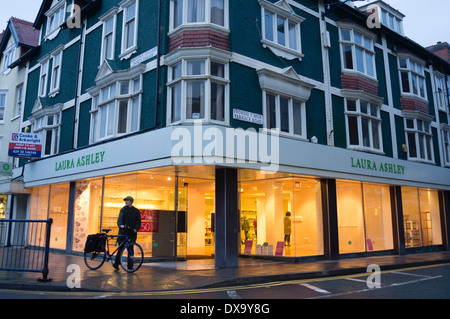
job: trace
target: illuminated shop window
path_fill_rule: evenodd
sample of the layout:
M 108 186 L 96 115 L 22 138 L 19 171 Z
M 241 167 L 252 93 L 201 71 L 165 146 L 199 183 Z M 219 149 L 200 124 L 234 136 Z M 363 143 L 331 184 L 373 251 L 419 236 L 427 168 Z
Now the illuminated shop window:
M 393 249 L 393 241 L 391 207 L 389 186 L 378 184 L 344 181 L 337 180 L 336 185 L 338 222 L 339 244 L 339 253 L 348 253 L 372 251 Z

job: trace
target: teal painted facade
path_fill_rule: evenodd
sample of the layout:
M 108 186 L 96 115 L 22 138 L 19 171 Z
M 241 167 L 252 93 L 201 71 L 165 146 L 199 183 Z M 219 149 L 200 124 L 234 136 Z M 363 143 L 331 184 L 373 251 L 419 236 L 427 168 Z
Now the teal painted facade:
M 206 30 L 215 32 L 219 29 L 225 36 L 229 54 L 228 100 L 225 110 L 229 120 L 222 125 L 233 127 L 261 129 L 266 126 L 233 119 L 233 109 L 264 115 L 264 94 L 258 74 L 260 69 L 293 70 L 299 78 L 314 86 L 304 104 L 305 111 L 306 133 L 303 138 L 309 143 L 314 137 L 319 144 L 345 149 L 349 148 L 349 130 L 346 112 L 346 102 L 349 98 L 344 91 L 349 88 L 344 78 L 341 24 L 346 23 L 356 30 L 363 30 L 373 37 L 373 62 L 376 86 L 374 96 L 382 101 L 378 106 L 382 149 L 375 153 L 390 158 L 410 160 L 406 150 L 405 111 L 399 69 L 399 55 L 406 50 L 411 56 L 427 62 L 424 66 L 424 78 L 426 89 L 426 109 L 421 114 L 430 119 L 433 154 L 433 160 L 424 164 L 446 167 L 450 167 L 443 154 L 445 147 L 441 133 L 441 129 L 447 129 L 449 121 L 448 109 L 438 109 L 435 103 L 436 94 L 433 90 L 436 69 L 440 74 L 448 75 L 449 64 L 427 53 L 423 48 L 384 28 L 378 29 L 367 29 L 362 13 L 346 6 L 335 6 L 331 1 L 329 10 L 327 0 L 323 6 L 312 0 L 286 1 L 264 1 L 232 0 L 228 2 L 227 23 L 224 28 L 205 26 Z M 104 27 L 101 19 L 115 8 L 114 39 L 114 58 L 108 62 L 114 75 L 132 70 L 132 60 L 158 47 L 160 66 L 155 66 L 158 56 L 154 54 L 141 62 L 139 105 L 139 132 L 167 127 L 170 110 L 169 86 L 171 67 L 165 60 L 179 49 L 172 47 L 178 33 L 169 26 L 172 21 L 171 1 L 138 1 L 136 49 L 127 57 L 121 57 L 122 48 L 125 7 L 134 1 L 104 0 L 82 10 L 82 28 L 70 28 L 63 25 L 55 37 L 47 38 L 47 17 L 42 13 L 50 8 L 50 1 L 43 1 L 43 8 L 34 25 L 41 30 L 41 41 L 39 50 L 29 59 L 25 102 L 22 127 L 33 130 L 35 108 L 38 100 L 43 109 L 59 106 L 60 119 L 58 149 L 54 155 L 95 144 L 93 137 L 93 100 L 105 88 L 96 84 L 102 64 L 101 58 Z M 283 8 L 290 5 L 291 15 L 303 18 L 299 26 L 302 57 L 291 59 L 276 54 L 267 46 L 263 45 L 263 24 L 261 12 L 265 2 Z M 53 64 L 52 51 L 63 45 L 59 91 L 53 96 L 49 96 Z M 48 57 L 47 95 L 37 99 L 40 84 L 42 60 Z M 365 81 L 368 77 L 353 71 L 358 81 Z M 369 92 L 362 88 L 353 91 L 362 96 Z M 197 31 L 203 29 L 196 26 L 191 29 Z M 187 44 L 182 44 L 183 48 L 193 48 Z M 124 79 L 118 76 L 117 84 Z

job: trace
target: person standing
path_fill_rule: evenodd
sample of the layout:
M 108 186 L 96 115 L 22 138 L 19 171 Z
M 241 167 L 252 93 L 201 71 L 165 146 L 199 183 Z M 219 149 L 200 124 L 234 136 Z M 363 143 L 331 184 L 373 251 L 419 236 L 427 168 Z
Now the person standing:
M 291 213 L 288 211 L 285 216 L 284 219 L 284 235 L 285 233 L 284 239 L 286 246 L 290 246 L 291 227 L 291 218 L 290 220 Z
M 126 235 L 131 242 L 136 242 L 138 230 L 141 228 L 141 215 L 139 209 L 138 209 L 132 205 L 134 201 L 133 197 L 129 196 L 124 198 L 125 206 L 121 208 L 118 218 L 117 223 L 119 227 L 118 235 Z M 119 262 L 119 258 L 116 257 L 114 262 L 113 267 L 118 270 Z M 120 245 L 126 238 L 122 236 L 118 238 L 118 244 Z M 122 252 L 123 246 L 118 252 L 116 256 L 120 256 Z M 129 264 L 133 261 L 129 260 L 128 268 L 129 268 L 133 265 Z

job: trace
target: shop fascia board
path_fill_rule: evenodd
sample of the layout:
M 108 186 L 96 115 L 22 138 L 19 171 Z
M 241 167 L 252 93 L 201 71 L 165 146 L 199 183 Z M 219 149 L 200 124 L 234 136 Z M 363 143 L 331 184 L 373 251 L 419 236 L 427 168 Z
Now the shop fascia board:
M 256 145 L 251 143 L 252 134 L 267 134 L 266 132 L 246 131 L 218 125 L 193 125 L 172 126 L 139 134 L 113 141 L 30 162 L 25 165 L 24 172 L 25 187 L 30 187 L 136 171 L 159 167 L 201 165 L 225 166 L 238 168 L 259 169 L 267 174 L 278 172 L 307 175 L 326 178 L 350 179 L 397 185 L 404 185 L 420 187 L 427 187 L 450 190 L 450 170 L 437 166 L 396 159 L 370 153 L 350 150 L 298 140 L 277 135 L 279 146 L 278 158 L 274 158 L 272 163 L 262 160 L 261 154 L 256 155 L 249 151 Z M 243 138 L 246 144 L 238 144 L 242 139 L 242 135 L 231 136 L 236 140 L 228 154 L 225 143 L 216 137 L 227 137 L 227 134 L 249 134 Z M 266 171 L 269 164 L 277 164 L 277 171 Z M 182 141 L 181 136 L 186 140 L 186 149 L 179 151 Z M 207 152 L 213 148 L 217 150 L 222 149 L 222 154 Z M 243 148 L 244 152 L 237 152 L 238 148 Z

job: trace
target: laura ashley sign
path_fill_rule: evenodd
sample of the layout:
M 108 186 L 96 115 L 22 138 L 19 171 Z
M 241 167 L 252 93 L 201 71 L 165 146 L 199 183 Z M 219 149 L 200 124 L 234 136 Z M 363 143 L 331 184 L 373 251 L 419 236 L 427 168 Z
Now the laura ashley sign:
M 88 166 L 93 164 L 102 163 L 104 160 L 105 151 L 101 151 L 101 152 L 94 153 L 73 158 L 56 162 L 55 165 L 55 171 L 58 171 L 70 169 L 77 167 L 79 167 Z
M 405 173 L 405 166 L 378 161 L 371 160 L 360 158 L 355 158 L 351 157 L 351 167 L 354 168 L 367 169 L 365 170 L 377 171 L 394 174 L 404 175 Z

